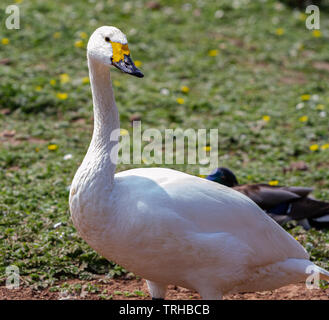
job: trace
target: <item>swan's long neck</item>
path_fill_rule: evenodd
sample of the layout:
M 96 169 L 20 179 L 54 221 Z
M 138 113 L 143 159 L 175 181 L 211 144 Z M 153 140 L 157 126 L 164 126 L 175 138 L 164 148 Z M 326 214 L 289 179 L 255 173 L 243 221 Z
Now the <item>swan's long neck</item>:
M 91 57 L 88 57 L 89 74 L 93 99 L 94 119 L 94 129 L 92 139 L 88 151 L 84 160 L 86 166 L 92 168 L 92 172 L 98 176 L 97 178 L 103 179 L 107 186 L 112 185 L 116 166 L 117 152 L 115 147 L 118 142 L 111 140 L 111 135 L 114 130 L 118 130 L 120 126 L 118 112 L 115 101 L 110 76 L 109 68 L 99 63 Z

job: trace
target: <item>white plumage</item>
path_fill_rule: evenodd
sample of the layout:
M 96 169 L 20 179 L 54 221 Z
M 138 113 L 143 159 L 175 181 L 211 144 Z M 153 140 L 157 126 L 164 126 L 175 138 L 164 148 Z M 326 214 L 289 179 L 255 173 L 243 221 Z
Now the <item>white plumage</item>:
M 103 27 L 96 30 L 89 41 L 88 48 L 88 61 L 93 97 L 95 123 L 93 137 L 87 153 L 73 180 L 70 195 L 70 208 L 73 221 L 82 238 L 100 254 L 148 280 L 149 289 L 153 298 L 164 298 L 167 284 L 173 284 L 197 290 L 204 299 L 219 299 L 225 293 L 274 289 L 290 283 L 298 282 L 307 279 L 306 267 L 312 265 L 304 248 L 291 236 L 265 214 L 257 205 L 244 195 L 231 189 L 213 182 L 173 170 L 158 168 L 136 169 L 121 172 L 114 175 L 117 142 L 110 139 L 111 133 L 119 127 L 118 112 L 115 104 L 108 67 L 111 63 L 112 48 L 105 49 L 112 44 L 104 42 L 104 37 L 126 39 L 121 31 L 113 27 Z M 319 271 L 329 279 L 329 273 L 319 267 Z

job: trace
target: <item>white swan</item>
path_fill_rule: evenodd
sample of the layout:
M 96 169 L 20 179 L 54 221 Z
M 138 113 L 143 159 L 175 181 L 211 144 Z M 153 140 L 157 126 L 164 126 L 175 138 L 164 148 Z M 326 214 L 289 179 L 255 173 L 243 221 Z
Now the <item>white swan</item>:
M 87 53 L 94 108 L 94 127 L 93 136 L 87 153 L 73 180 L 70 195 L 70 208 L 73 222 L 82 238 L 101 255 L 116 262 L 146 279 L 152 298 L 164 298 L 167 285 L 172 284 L 197 290 L 204 299 L 220 299 L 225 293 L 274 289 L 288 284 L 305 280 L 308 275 L 305 270 L 309 266 L 313 266 L 329 280 L 329 273 L 310 262 L 304 248 L 291 236 L 272 220 L 250 199 L 238 192 L 213 182 L 170 169 L 154 168 L 129 170 L 115 174 L 116 165 L 110 157 L 117 154 L 117 142 L 110 140 L 112 131 L 119 128 L 119 118 L 110 81 L 109 66 L 113 65 L 125 72 L 141 77 L 142 73 L 137 69 L 130 58 L 126 36 L 115 27 L 101 27 L 93 33 L 88 43 Z

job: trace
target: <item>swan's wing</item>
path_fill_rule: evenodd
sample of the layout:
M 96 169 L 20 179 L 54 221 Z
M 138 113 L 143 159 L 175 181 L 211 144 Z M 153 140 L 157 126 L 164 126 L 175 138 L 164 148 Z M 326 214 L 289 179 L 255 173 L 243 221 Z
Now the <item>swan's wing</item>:
M 117 177 L 125 177 L 125 184 L 134 190 L 134 196 L 138 201 L 139 205 L 152 211 L 150 219 L 155 215 L 161 214 L 161 222 L 164 228 L 169 226 L 178 232 L 176 227 L 172 222 L 174 216 L 184 221 L 179 227 L 181 233 L 192 231 L 207 234 L 216 234 L 225 233 L 230 234 L 254 251 L 252 259 L 254 265 L 262 266 L 290 258 L 308 259 L 308 255 L 303 247 L 290 235 L 260 209 L 251 199 L 232 189 L 211 181 L 168 169 L 149 168 L 131 170 L 118 174 Z M 163 212 L 170 212 L 170 214 L 163 214 Z

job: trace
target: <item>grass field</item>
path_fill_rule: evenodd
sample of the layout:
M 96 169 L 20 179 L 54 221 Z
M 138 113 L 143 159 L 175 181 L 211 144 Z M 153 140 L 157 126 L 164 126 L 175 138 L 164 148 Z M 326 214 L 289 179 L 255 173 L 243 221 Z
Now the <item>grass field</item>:
M 286 6 L 277 1 L 225 0 L 207 1 L 203 0 L 177 1 L 76 1 L 69 4 L 65 1 L 22 0 L 19 4 L 21 15 L 21 30 L 4 29 L 5 7 L 12 3 L 6 0 L 0 6 L 0 222 L 0 282 L 6 279 L 5 268 L 14 264 L 20 268 L 20 274 L 27 283 L 42 287 L 53 285 L 56 280 L 73 278 L 90 279 L 96 274 L 121 275 L 125 270 L 99 256 L 78 236 L 69 216 L 68 197 L 70 183 L 87 149 L 92 133 L 92 106 L 86 59 L 86 44 L 91 33 L 101 25 L 114 25 L 126 33 L 133 59 L 139 61 L 145 78 L 138 80 L 113 70 L 112 77 L 122 127 L 131 132 L 131 118 L 141 117 L 143 128 L 220 128 L 220 165 L 229 167 L 236 172 L 241 183 L 277 181 L 287 185 L 313 186 L 315 197 L 329 200 L 329 12 L 321 9 L 321 31 L 306 30 L 304 13 Z M 329 232 L 312 230 L 306 233 L 299 226 L 288 230 L 306 247 L 313 261 L 329 269 Z M 198 165 L 169 165 L 174 169 L 198 175 Z M 303 161 L 308 170 L 294 169 L 294 163 Z M 118 172 L 135 166 L 119 165 Z

